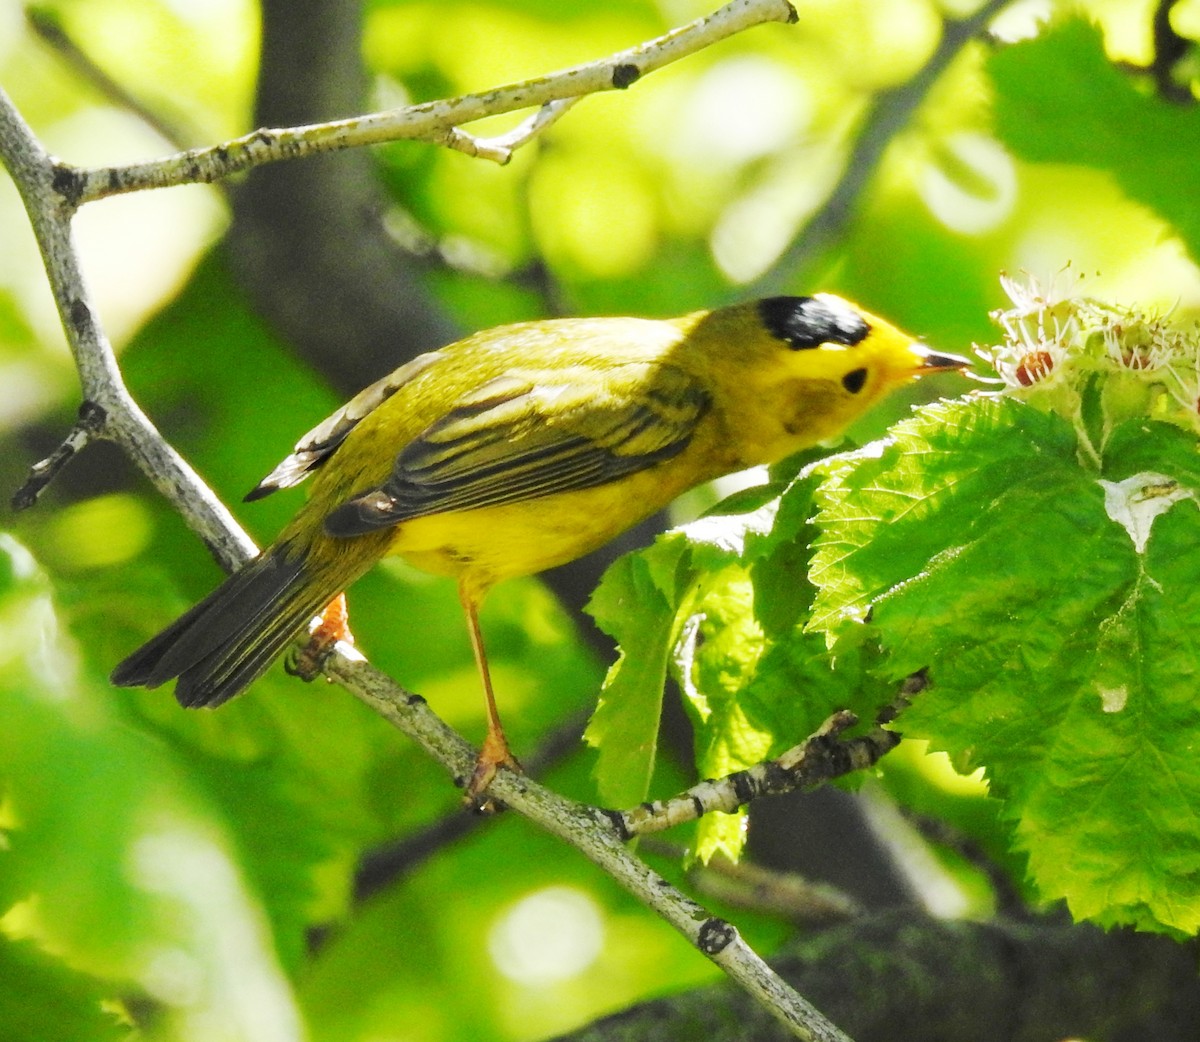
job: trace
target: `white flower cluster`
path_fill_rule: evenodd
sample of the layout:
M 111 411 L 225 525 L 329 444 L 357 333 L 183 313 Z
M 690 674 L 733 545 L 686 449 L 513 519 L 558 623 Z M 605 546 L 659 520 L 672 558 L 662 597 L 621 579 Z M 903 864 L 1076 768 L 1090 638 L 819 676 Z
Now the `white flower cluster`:
M 1124 404 L 1119 418 L 1131 418 L 1134 412 L 1200 431 L 1200 322 L 1184 327 L 1161 315 L 1059 291 L 1054 285 L 1044 289 L 1033 278 L 1017 279 L 1002 275 L 1001 282 L 1014 307 L 991 314 L 1004 333 L 1002 344 L 976 348 L 976 354 L 993 367 L 1008 392 L 1030 400 L 1047 396 L 1053 402 L 1078 404 L 1085 383 L 1096 376 L 1103 380 L 1106 405 Z

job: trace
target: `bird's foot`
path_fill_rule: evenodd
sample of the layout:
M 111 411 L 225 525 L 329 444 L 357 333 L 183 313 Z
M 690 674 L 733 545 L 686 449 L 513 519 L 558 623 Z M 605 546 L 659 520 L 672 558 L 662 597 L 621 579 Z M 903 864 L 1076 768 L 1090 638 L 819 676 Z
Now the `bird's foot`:
M 325 661 L 339 642 L 354 644 L 354 638 L 348 626 L 348 610 L 344 593 L 334 598 L 320 614 L 319 621 L 311 630 L 307 644 L 290 654 L 285 664 L 285 670 L 291 675 L 295 675 L 306 681 L 313 681 L 321 672 Z
M 489 730 L 475 764 L 473 772 L 466 787 L 464 802 L 471 809 L 478 813 L 494 813 L 504 805 L 487 794 L 487 790 L 500 767 L 505 767 L 517 772 L 522 772 L 521 766 L 511 752 L 503 732 Z

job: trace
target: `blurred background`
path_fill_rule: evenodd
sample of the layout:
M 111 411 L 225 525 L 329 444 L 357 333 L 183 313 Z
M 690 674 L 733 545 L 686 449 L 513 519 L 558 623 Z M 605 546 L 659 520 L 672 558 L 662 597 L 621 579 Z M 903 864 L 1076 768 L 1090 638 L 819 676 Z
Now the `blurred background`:
M 1073 4 L 1071 20 L 1048 1 L 805 0 L 798 25 L 762 25 L 618 91 L 586 99 L 504 168 L 421 143 L 399 143 L 264 168 L 226 184 L 148 192 L 85 206 L 76 223 L 85 269 L 132 389 L 161 431 L 232 505 L 312 426 L 353 392 L 415 354 L 487 325 L 558 314 L 670 315 L 770 293 L 840 292 L 951 353 L 995 336 L 987 312 L 1006 303 L 997 275 L 1022 272 L 1097 296 L 1190 315 L 1200 306 L 1191 106 L 1200 5 L 1104 0 Z M 209 554 L 114 448 L 96 445 L 74 463 L 34 509 L 0 520 L 0 981 L 0 1038 L 123 1039 L 135 1023 L 148 1039 L 542 1039 L 650 996 L 715 978 L 719 972 L 586 863 L 509 814 L 475 828 L 458 816 L 458 792 L 397 733 L 335 687 L 299 685 L 276 670 L 220 714 L 182 713 L 167 693 L 112 691 L 104 681 L 112 665 L 220 579 Z M 480 90 L 629 48 L 713 9 L 698 0 L 428 0 L 72 0 L 34 5 L 0 0 L 0 83 L 49 150 L 74 165 L 114 165 L 223 141 L 259 126 L 285 126 Z M 549 578 L 506 584 L 487 603 L 482 621 L 513 747 L 555 787 L 585 800 L 594 797 L 580 732 L 612 653 L 580 612 L 604 559 Z M 823 874 L 866 903 L 920 902 L 947 914 L 986 913 L 996 898 L 977 869 L 913 836 L 905 854 L 873 847 L 872 814 L 896 834 L 894 798 L 949 818 L 986 845 L 990 812 L 982 786 L 913 751 L 895 758 L 864 808 L 829 796 L 834 841 Z M 0 177 L 0 488 L 13 492 L 73 423 L 80 392 L 19 196 Z M 354 633 L 369 656 L 475 740 L 482 734 L 481 699 L 453 586 L 389 561 L 353 590 Z M 756 852 L 764 863 L 800 865 L 788 843 L 809 834 L 784 803 L 767 810 Z M 302 502 L 293 491 L 236 510 L 257 540 L 267 541 Z M 686 730 L 674 705 L 656 794 L 690 782 Z M 873 438 L 917 400 L 964 390 L 947 376 L 890 401 L 853 433 Z M 781 918 L 737 912 L 750 941 L 768 952 L 793 931 Z M 682 519 L 717 501 L 722 490 L 702 490 L 678 508 Z M 482 136 L 512 127 L 511 117 L 468 127 Z M 679 862 L 648 852 L 675 879 Z

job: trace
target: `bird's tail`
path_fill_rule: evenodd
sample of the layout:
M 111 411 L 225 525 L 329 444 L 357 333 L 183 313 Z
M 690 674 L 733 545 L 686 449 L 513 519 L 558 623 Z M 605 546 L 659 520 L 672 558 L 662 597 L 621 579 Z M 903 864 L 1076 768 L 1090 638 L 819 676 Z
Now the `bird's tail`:
M 272 547 L 237 571 L 211 594 L 120 663 L 110 676 L 116 686 L 143 686 L 151 688 L 177 677 L 176 698 L 184 707 L 216 707 L 234 696 L 255 680 L 344 586 L 358 576 L 324 576 L 316 583 L 305 553 L 289 553 L 289 545 L 283 542 Z

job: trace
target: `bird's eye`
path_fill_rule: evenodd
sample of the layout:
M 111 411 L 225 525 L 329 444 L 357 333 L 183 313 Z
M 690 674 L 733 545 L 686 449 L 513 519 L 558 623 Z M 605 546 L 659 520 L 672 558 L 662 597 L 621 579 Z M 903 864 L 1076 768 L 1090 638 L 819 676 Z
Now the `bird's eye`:
M 844 388 L 851 394 L 856 394 L 860 392 L 866 384 L 868 373 L 867 368 L 857 368 L 844 375 L 841 382 Z

